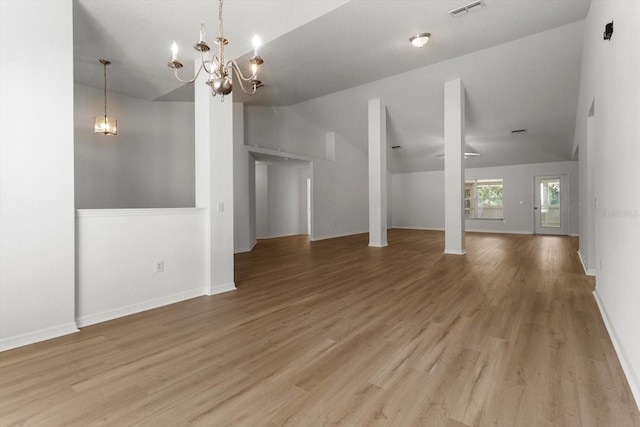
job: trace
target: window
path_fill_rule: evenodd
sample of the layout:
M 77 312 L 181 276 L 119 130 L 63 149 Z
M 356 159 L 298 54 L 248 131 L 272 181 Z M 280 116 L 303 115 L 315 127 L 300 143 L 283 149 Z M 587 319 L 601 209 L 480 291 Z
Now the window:
M 465 219 L 503 219 L 503 179 L 482 179 L 480 180 L 465 181 L 464 203 L 465 213 Z

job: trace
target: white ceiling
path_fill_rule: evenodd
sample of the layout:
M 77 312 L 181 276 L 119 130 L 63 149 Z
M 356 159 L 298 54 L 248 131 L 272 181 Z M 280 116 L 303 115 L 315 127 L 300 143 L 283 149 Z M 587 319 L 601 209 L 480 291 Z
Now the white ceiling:
M 579 82 L 584 20 L 591 0 L 485 0 L 486 8 L 453 19 L 447 12 L 470 1 L 466 0 L 419 1 L 379 0 L 326 1 L 322 0 L 226 0 L 224 9 L 225 35 L 231 41 L 226 54 L 246 64 L 252 35 L 257 32 L 267 42 L 260 52 L 265 61 L 260 74 L 265 85 L 254 98 L 234 93 L 234 99 L 253 105 L 296 105 L 296 110 L 321 128 L 337 132 L 366 153 L 367 99 L 381 97 L 388 107 L 388 145 L 402 145 L 389 153 L 390 169 L 393 173 L 442 169 L 443 141 L 443 82 L 460 77 L 467 90 L 467 146 L 482 156 L 467 160 L 467 167 L 475 167 L 566 160 L 570 160 Z M 181 47 L 180 58 L 196 58 L 189 46 L 197 39 L 199 22 L 206 22 L 210 41 L 217 28 L 217 1 L 77 0 L 74 4 L 75 80 L 98 87 L 102 86 L 102 70 L 97 58 L 110 58 L 109 89 L 149 100 L 188 100 L 193 92 L 176 82 L 166 64 L 170 56 L 169 45 L 174 38 Z M 432 38 L 423 49 L 415 49 L 407 40 L 415 32 L 432 32 Z M 529 129 L 526 135 L 511 136 L 511 129 Z
M 97 61 L 102 58 L 112 60 L 108 70 L 108 84 L 109 90 L 149 100 L 154 100 L 181 87 L 166 64 L 171 58 L 170 46 L 175 40 L 180 48 L 179 57 L 185 65 L 183 71 L 186 78 L 193 75 L 193 61 L 200 56 L 191 46 L 198 40 L 200 22 L 204 23 L 207 30 L 207 40 L 210 46 L 215 46 L 212 40 L 218 33 L 218 0 L 74 0 L 74 79 L 79 82 L 101 88 L 103 84 L 102 65 Z M 335 8 L 345 4 L 346 0 L 227 0 L 224 4 L 224 36 L 231 41 L 225 51 L 227 58 L 232 59 L 252 50 L 251 39 L 256 33 L 267 43 Z

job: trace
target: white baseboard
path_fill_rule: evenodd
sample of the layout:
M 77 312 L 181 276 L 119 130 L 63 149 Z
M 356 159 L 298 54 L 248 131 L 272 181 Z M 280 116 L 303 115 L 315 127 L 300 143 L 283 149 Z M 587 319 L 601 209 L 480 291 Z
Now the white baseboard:
M 205 295 L 204 289 L 200 288 L 187 291 L 133 304 L 127 306 L 105 311 L 98 313 L 82 316 L 76 319 L 78 327 L 84 327 L 126 316 L 153 309 L 172 304 L 193 298 Z
M 587 269 L 585 261 L 582 254 L 580 250 L 578 250 L 577 253 L 582 266 L 584 271 L 586 275 L 591 276 L 596 276 L 596 271 L 594 270 Z
M 619 340 L 608 315 L 605 306 L 596 289 L 593 293 L 602 318 L 610 337 L 628 383 L 637 406 L 640 410 L 640 384 L 633 371 L 627 355 Z
M 515 230 L 516 231 L 508 230 L 485 230 L 469 229 L 465 229 L 465 232 L 483 233 L 502 234 L 512 234 L 527 235 L 531 235 L 535 234 L 533 232 L 529 230 L 525 231 L 521 231 Z
M 51 339 L 78 332 L 78 328 L 75 322 L 70 322 L 70 323 L 42 329 L 12 337 L 6 338 L 0 340 L 0 352 L 24 346 Z
M 277 234 L 265 236 L 257 236 L 257 239 L 263 240 L 265 239 L 269 239 L 285 237 L 293 236 L 308 235 L 305 233 L 285 233 L 281 234 Z
M 465 250 L 457 250 L 445 249 L 444 252 L 444 254 L 460 255 L 464 255 L 468 252 Z
M 219 285 L 211 285 L 208 292 L 207 293 L 208 296 L 210 296 L 226 292 L 235 290 L 237 289 L 234 282 L 229 282 L 231 283 L 227 283 Z
M 381 248 L 390 246 L 387 244 L 389 243 L 373 244 L 371 242 L 367 245 L 370 247 L 374 247 Z
M 253 249 L 257 243 L 257 240 L 253 242 L 253 244 L 249 247 L 239 248 L 234 250 L 234 254 L 243 253 L 249 252 L 253 250 Z
M 535 234 L 529 230 L 525 231 L 497 230 L 492 230 L 470 229 L 466 228 L 465 232 L 483 233 L 504 234 L 519 234 L 530 235 Z M 392 228 L 401 229 L 416 230 L 439 231 L 445 231 L 445 228 L 418 227 L 412 226 L 395 226 Z
M 423 227 L 403 226 L 393 226 L 394 229 L 398 229 L 417 230 L 436 231 L 444 231 L 444 228 L 437 228 Z
M 313 239 L 310 238 L 311 241 L 317 241 L 330 239 L 335 238 L 343 237 L 360 234 L 364 234 L 369 232 L 368 228 L 366 231 L 350 232 L 342 233 L 330 235 L 320 236 L 319 237 L 315 236 L 314 237 Z

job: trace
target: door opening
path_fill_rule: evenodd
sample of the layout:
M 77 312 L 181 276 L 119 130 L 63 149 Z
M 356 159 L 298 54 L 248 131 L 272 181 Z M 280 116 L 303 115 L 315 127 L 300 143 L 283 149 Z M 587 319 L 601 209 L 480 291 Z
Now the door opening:
M 307 234 L 311 236 L 311 178 L 307 178 L 307 189 L 306 193 L 307 203 Z
M 534 201 L 534 230 L 535 234 L 551 234 L 568 235 L 568 204 L 569 202 L 567 180 L 567 175 L 557 175 L 555 176 L 535 176 Z

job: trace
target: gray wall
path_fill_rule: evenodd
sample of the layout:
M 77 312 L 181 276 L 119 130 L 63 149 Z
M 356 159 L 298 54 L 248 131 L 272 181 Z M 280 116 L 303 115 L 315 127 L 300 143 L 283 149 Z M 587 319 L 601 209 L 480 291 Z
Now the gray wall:
M 284 163 L 274 163 L 268 164 L 256 163 L 256 230 L 257 238 L 268 238 L 302 234 L 306 234 L 306 177 L 310 176 L 309 167 L 289 166 Z
M 111 92 L 108 93 L 108 114 L 118 119 L 118 135 L 106 136 L 93 132 L 93 118 L 103 112 L 103 90 L 76 83 L 74 87 L 75 141 L 75 209 L 104 208 L 162 208 L 195 206 L 195 177 L 194 110 L 193 103 L 169 102 L 152 102 Z
M 534 175 L 567 174 L 569 179 L 570 209 L 570 234 L 577 234 L 579 229 L 578 188 L 578 161 L 548 163 L 469 169 L 465 169 L 465 179 L 502 178 L 504 182 L 504 221 L 496 220 L 467 220 L 465 226 L 468 231 L 504 232 L 509 233 L 533 233 L 534 219 L 533 220 Z M 444 171 L 393 174 L 392 195 L 393 227 L 444 230 Z

